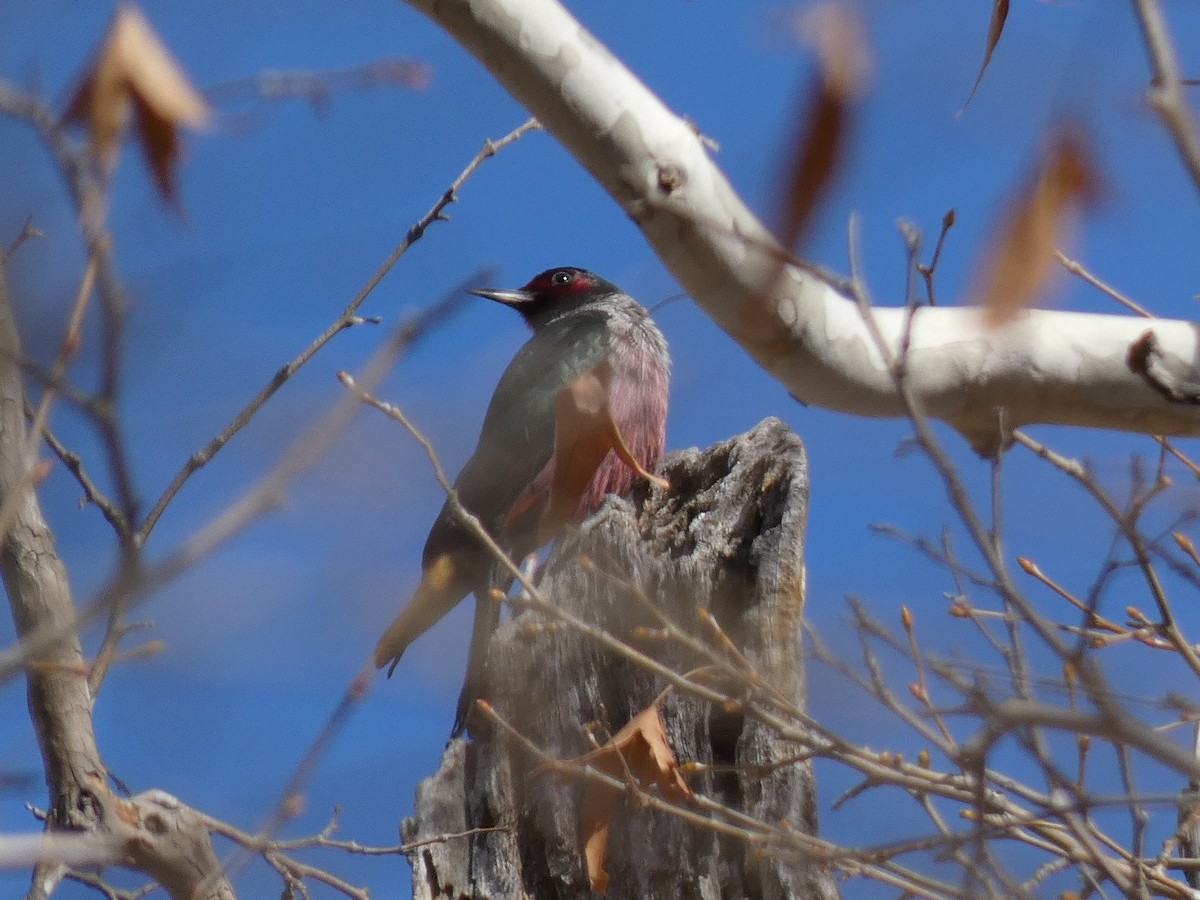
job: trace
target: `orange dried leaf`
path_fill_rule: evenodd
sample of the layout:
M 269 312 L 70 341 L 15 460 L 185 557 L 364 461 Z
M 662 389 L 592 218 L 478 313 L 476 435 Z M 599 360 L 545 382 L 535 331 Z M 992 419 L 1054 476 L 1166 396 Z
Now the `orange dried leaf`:
M 1098 191 L 1098 178 L 1087 147 L 1078 135 L 1062 134 L 1053 142 L 1039 172 L 1019 192 L 1005 220 L 993 237 L 994 249 L 985 264 L 980 295 L 988 327 L 998 327 L 1006 323 L 1034 300 L 1054 262 L 1056 245 L 1079 207 L 1092 205 Z
M 664 796 L 677 800 L 690 799 L 692 792 L 682 777 L 678 763 L 666 738 L 665 727 L 657 704 L 652 704 L 632 719 L 604 745 L 571 761 L 574 766 L 590 766 L 616 779 L 625 780 L 630 776 L 642 790 L 655 785 Z M 606 785 L 589 781 L 580 808 L 580 830 L 584 840 L 584 852 L 591 889 L 596 893 L 605 894 L 608 881 L 605 860 L 609 832 L 618 794 Z
M 192 85 L 140 11 L 130 4 L 117 9 L 105 38 L 69 104 L 65 119 L 85 124 L 91 135 L 97 156 L 108 169 L 114 165 L 118 154 L 120 133 L 132 113 L 138 137 L 159 190 L 168 199 L 175 199 L 174 170 L 179 152 L 179 127 L 203 128 L 211 117 L 208 105 Z
M 978 73 L 968 97 L 959 111 L 959 116 L 963 113 L 974 97 L 981 83 L 984 73 L 989 65 L 996 47 L 1000 39 L 1009 10 L 1009 0 L 993 0 L 993 6 L 989 23 L 984 56 Z
M 806 111 L 788 159 L 789 182 L 784 194 L 785 204 L 780 238 L 786 248 L 794 248 L 802 238 L 842 158 L 853 105 L 865 93 L 870 69 L 870 58 L 861 23 L 847 5 L 825 3 L 806 11 L 797 22 L 801 39 L 814 47 L 818 57 L 819 73 L 815 84 L 807 91 L 803 101 Z
M 607 845 L 615 801 L 615 796 L 610 792 L 598 790 L 590 784 L 582 802 L 580 813 L 580 826 L 584 837 L 584 854 L 591 891 L 602 895 L 606 893 L 609 877 L 605 864 Z

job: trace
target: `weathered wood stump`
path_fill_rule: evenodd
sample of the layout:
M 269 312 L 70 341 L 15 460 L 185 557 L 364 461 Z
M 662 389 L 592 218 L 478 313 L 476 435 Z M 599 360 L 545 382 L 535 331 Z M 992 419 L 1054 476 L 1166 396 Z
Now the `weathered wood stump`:
M 695 613 L 698 606 L 710 610 L 732 641 L 774 687 L 803 707 L 805 683 L 799 628 L 805 594 L 804 540 L 808 491 L 807 461 L 801 441 L 782 422 L 769 418 L 746 434 L 707 449 L 671 453 L 658 466 L 671 490 L 640 488 L 627 498 L 613 498 L 577 532 L 559 541 L 543 570 L 540 588 L 553 602 L 682 673 L 697 666 L 696 655 L 676 642 L 649 640 L 634 630 L 660 626 L 638 592 L 686 631 L 711 643 L 712 632 Z M 592 896 L 581 849 L 578 812 L 583 785 L 537 770 L 540 760 L 476 717 L 473 742 L 451 741 L 438 772 L 419 787 L 415 814 L 403 824 L 405 842 L 486 826 L 506 826 L 505 830 L 419 847 L 410 856 L 415 897 L 572 898 Z M 600 720 L 613 733 L 658 696 L 667 682 L 571 628 L 531 629 L 547 616 L 527 609 L 499 628 L 489 649 L 489 699 L 501 717 L 554 759 L 568 759 L 592 750 L 584 726 Z M 828 873 L 799 859 L 755 854 L 746 843 L 620 798 L 607 849 L 610 897 L 831 899 L 838 894 Z M 676 690 L 661 705 L 670 743 L 678 760 L 743 768 L 689 777 L 695 791 L 758 819 L 814 834 L 817 822 L 813 774 L 806 764 L 771 765 L 794 756 L 797 748 L 757 721 Z

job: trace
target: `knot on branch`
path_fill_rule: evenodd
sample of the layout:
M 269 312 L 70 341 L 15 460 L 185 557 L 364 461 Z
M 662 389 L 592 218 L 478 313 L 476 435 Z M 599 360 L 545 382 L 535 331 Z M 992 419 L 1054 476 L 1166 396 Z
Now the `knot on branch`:
M 1200 406 L 1200 374 L 1191 367 L 1163 353 L 1152 330 L 1147 330 L 1131 345 L 1127 357 L 1127 363 L 1131 371 L 1140 376 L 1154 389 L 1171 402 Z
M 234 894 L 214 850 L 205 818 L 170 794 L 160 790 L 149 790 L 127 799 L 114 798 L 113 815 L 108 820 L 109 827 L 122 851 L 122 863 L 152 875 L 172 898 L 196 898 L 200 900 L 233 900 Z

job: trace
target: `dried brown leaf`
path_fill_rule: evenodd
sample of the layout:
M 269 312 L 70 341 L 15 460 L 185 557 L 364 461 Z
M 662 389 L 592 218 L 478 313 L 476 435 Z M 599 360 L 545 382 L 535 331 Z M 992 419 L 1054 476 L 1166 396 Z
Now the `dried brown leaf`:
M 962 115 L 973 99 L 981 83 L 982 79 L 1000 39 L 1009 11 L 1009 0 L 993 0 L 993 6 L 989 23 L 984 56 L 979 70 L 969 95 L 958 114 Z
M 118 7 L 108 31 L 68 105 L 65 120 L 82 122 L 89 130 L 98 159 L 109 170 L 116 164 L 122 130 L 132 113 L 137 135 L 158 189 L 169 201 L 176 197 L 174 172 L 179 153 L 179 127 L 202 128 L 210 121 L 210 110 L 139 10 L 130 4 Z
M 1054 262 L 1056 245 L 1072 223 L 1076 211 L 1093 204 L 1098 193 L 1098 177 L 1087 144 L 1078 133 L 1065 132 L 1053 140 L 1038 173 L 1019 190 L 1004 221 L 994 232 L 993 248 L 985 265 L 979 296 L 985 311 L 985 321 L 989 327 L 1000 327 L 1034 300 Z
M 680 801 L 689 799 L 693 793 L 682 777 L 677 760 L 668 742 L 657 701 L 635 716 L 604 745 L 569 762 L 576 766 L 589 766 L 623 781 L 631 777 L 641 790 L 656 786 L 663 796 Z M 580 810 L 580 830 L 584 840 L 584 852 L 591 889 L 596 893 L 605 894 L 609 876 L 605 868 L 606 848 L 618 792 L 608 786 L 592 781 L 586 787 Z
M 800 37 L 815 48 L 819 65 L 818 77 L 803 98 L 803 125 L 797 132 L 787 168 L 789 179 L 785 194 L 781 238 L 786 248 L 795 248 L 802 238 L 842 159 L 853 106 L 866 91 L 871 63 L 862 23 L 849 7 L 838 3 L 825 3 L 806 11 L 797 23 Z

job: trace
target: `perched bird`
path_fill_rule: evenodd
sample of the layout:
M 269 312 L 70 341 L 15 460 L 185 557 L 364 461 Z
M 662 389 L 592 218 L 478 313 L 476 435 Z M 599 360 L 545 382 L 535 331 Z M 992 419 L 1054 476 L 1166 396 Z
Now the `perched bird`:
M 519 290 L 477 290 L 473 293 L 517 310 L 534 333 L 504 372 L 490 402 L 476 448 L 454 484 L 457 497 L 513 560 L 520 560 L 599 507 L 604 495 L 625 493 L 639 477 L 666 485 L 647 471 L 660 457 L 664 447 L 670 358 L 665 340 L 643 307 L 611 283 L 581 268 L 565 267 L 544 271 Z M 423 553 L 421 582 L 412 598 L 378 641 L 373 662 L 391 675 L 408 645 L 473 591 L 477 603 L 466 677 L 460 697 L 452 737 L 462 732 L 482 684 L 488 638 L 498 622 L 499 604 L 490 596 L 493 589 L 507 590 L 512 579 L 447 501 L 431 528 Z

